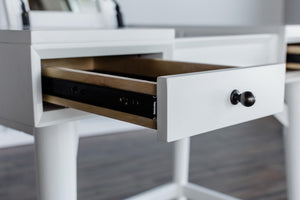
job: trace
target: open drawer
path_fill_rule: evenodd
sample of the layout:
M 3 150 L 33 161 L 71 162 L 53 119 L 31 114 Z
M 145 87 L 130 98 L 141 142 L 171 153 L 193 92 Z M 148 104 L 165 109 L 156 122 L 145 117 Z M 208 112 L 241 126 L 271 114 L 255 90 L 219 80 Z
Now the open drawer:
M 45 102 L 97 114 L 155 129 L 158 129 L 159 138 L 169 142 L 250 120 L 273 114 L 282 110 L 284 85 L 284 64 L 240 68 L 212 65 L 141 58 L 133 56 L 111 56 L 107 57 L 72 58 L 42 60 L 42 72 L 43 98 Z

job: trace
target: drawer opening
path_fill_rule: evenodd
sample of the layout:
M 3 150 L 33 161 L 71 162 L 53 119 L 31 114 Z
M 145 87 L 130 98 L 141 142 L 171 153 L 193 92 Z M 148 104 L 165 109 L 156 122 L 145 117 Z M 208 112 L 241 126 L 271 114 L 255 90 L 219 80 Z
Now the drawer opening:
M 286 66 L 288 70 L 299 70 L 300 68 L 300 44 L 298 43 L 294 43 L 296 44 L 289 44 L 287 48 Z
M 114 56 L 100 57 L 78 58 L 70 58 L 46 60 L 42 60 L 42 72 L 43 98 L 44 102 L 50 103 L 61 106 L 73 108 L 129 122 L 151 128 L 156 129 L 157 101 L 156 87 L 158 77 L 163 76 L 205 71 L 229 68 L 228 66 L 222 66 L 192 63 L 168 61 L 150 58 L 145 58 L 139 55 L 131 56 Z

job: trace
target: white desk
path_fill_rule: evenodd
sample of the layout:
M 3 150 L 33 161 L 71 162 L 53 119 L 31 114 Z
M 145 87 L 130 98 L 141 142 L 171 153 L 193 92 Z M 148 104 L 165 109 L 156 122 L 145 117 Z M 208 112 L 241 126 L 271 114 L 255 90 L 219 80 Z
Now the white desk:
M 168 184 L 131 198 L 132 199 L 186 199 L 236 199 L 226 195 L 192 184 L 188 182 L 189 155 L 190 136 L 199 134 L 281 112 L 283 108 L 284 80 L 285 64 L 277 64 L 280 53 L 281 38 L 275 34 L 216 37 L 209 37 L 175 40 L 173 30 L 136 29 L 126 30 L 92 30 L 4 30 L 0 31 L 0 57 L 2 61 L 0 69 L 0 120 L 1 124 L 35 135 L 37 172 L 39 187 L 39 199 L 44 200 L 76 200 L 76 160 L 78 144 L 78 138 L 75 121 L 92 115 L 86 111 L 147 126 L 158 127 L 158 138 L 166 142 L 174 142 L 174 180 Z M 56 69 L 68 73 L 84 73 L 72 67 L 72 65 L 81 67 L 81 61 L 85 67 L 94 64 L 106 56 L 139 55 L 143 58 L 156 58 L 189 62 L 195 62 L 191 68 L 189 63 L 185 63 L 145 60 L 135 58 L 134 63 L 141 62 L 151 69 L 160 74 L 152 63 L 160 63 L 163 69 L 169 65 L 171 71 L 175 69 L 180 71 L 193 72 L 174 75 L 166 74 L 158 77 L 156 83 L 115 76 L 100 75 L 96 75 L 100 85 L 103 77 L 113 78 L 126 83 L 119 87 L 132 91 L 135 87 L 128 87 L 127 82 L 134 83 L 133 86 L 144 84 L 149 86 L 151 92 L 157 96 L 157 115 L 152 121 L 141 116 L 117 112 L 113 109 L 105 109 L 89 105 L 75 104 L 71 106 L 82 110 L 56 108 L 49 110 L 43 102 L 43 97 L 41 77 L 42 64 L 51 58 L 51 64 L 55 63 L 51 70 Z M 231 101 L 232 93 L 236 89 L 243 93 L 241 98 L 236 97 L 236 105 Z M 204 67 L 212 70 L 202 70 L 201 62 L 222 65 L 217 67 L 211 66 Z M 68 63 L 72 59 L 71 69 L 62 69 L 55 66 Z M 256 101 L 246 95 L 245 91 L 251 91 Z M 67 101 L 55 101 L 59 106 Z M 104 83 L 115 87 L 113 81 Z M 225 65 L 235 66 L 228 69 Z M 119 59 L 110 59 L 114 62 Z M 88 78 L 83 81 L 90 82 Z M 68 76 L 64 78 L 75 78 Z

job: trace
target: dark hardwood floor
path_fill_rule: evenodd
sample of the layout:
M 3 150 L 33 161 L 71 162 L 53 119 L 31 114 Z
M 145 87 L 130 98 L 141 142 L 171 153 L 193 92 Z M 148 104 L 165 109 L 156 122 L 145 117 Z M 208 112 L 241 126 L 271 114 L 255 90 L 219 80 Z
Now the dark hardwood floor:
M 243 199 L 254 200 L 286 200 L 286 189 L 283 146 L 281 125 L 272 117 L 262 119 L 201 135 L 192 138 L 190 181 Z M 118 200 L 168 182 L 172 179 L 172 144 L 165 144 L 157 141 L 154 132 L 149 130 L 144 133 L 135 132 L 85 138 L 80 140 L 78 159 L 78 200 Z M 4 149 L 0 150 L 0 200 L 35 200 L 35 181 L 34 150 L 33 146 L 23 146 L 23 147 Z

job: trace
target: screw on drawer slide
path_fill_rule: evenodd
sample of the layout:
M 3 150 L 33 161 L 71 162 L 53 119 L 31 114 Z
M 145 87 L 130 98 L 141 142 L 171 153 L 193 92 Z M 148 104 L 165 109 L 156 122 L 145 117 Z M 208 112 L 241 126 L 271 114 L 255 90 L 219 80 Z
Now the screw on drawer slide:
M 152 119 L 156 118 L 156 105 L 157 103 L 156 96 L 145 94 L 126 91 L 112 88 L 82 83 L 66 80 L 47 77 L 43 76 L 42 79 L 42 84 L 43 94 L 47 94 L 83 103 L 115 110 L 140 116 L 146 117 Z

